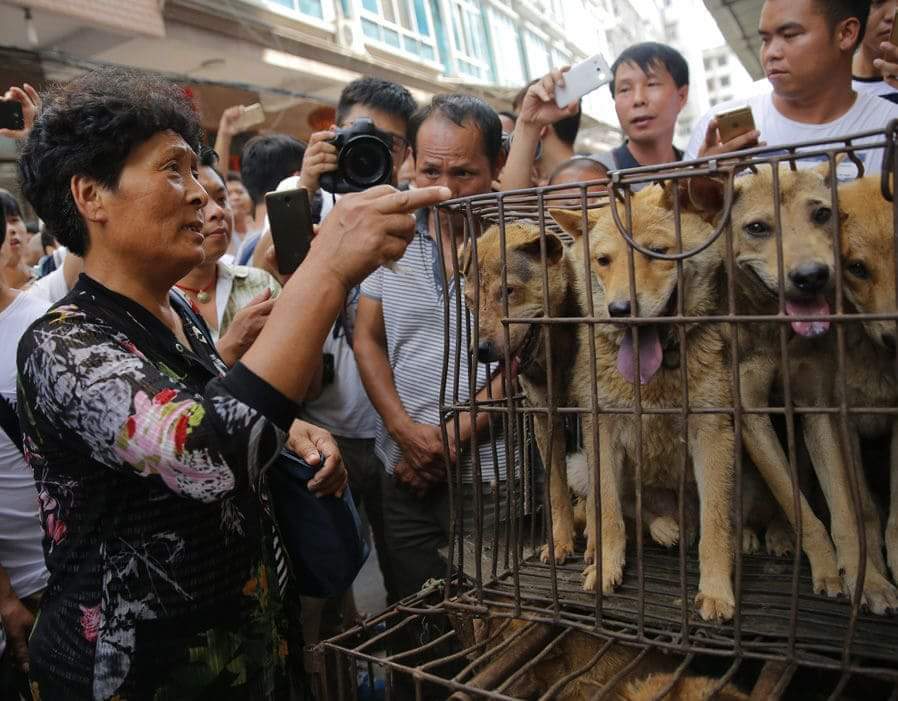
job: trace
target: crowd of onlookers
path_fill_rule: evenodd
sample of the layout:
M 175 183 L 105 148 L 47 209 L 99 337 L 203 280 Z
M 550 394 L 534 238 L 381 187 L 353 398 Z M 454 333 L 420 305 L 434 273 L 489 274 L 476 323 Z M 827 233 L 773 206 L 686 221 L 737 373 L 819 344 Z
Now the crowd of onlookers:
M 259 481 L 262 468 L 286 445 L 320 469 L 309 488 L 322 495 L 341 494 L 346 483 L 368 520 L 389 605 L 419 590 L 428 579 L 444 577 L 450 506 L 445 457 L 460 466 L 463 508 L 471 510 L 475 494 L 503 488 L 507 443 L 485 413 L 441 427 L 440 396 L 443 373 L 455 379 L 463 402 L 471 385 L 483 396 L 502 397 L 502 377 L 457 361 L 456 342 L 467 348 L 466 330 L 451 313 L 444 337 L 444 300 L 461 294 L 452 272 L 453 240 L 436 234 L 458 225 L 454 214 L 427 208 L 441 200 L 503 190 L 600 180 L 613 170 L 664 164 L 752 147 L 810 141 L 881 128 L 898 115 L 898 48 L 888 43 L 896 1 L 766 0 L 761 13 L 762 61 L 768 80 L 698 121 L 685 152 L 672 143 L 677 120 L 689 97 L 689 67 L 678 51 L 657 43 L 638 44 L 615 58 L 610 88 L 625 141 L 607 153 L 577 154 L 580 104 L 558 108 L 553 93 L 565 74 L 557 69 L 519 91 L 511 111 L 498 113 L 479 97 L 453 93 L 419 106 L 403 86 L 368 77 L 347 84 L 337 105 L 334 128 L 312 134 L 306 144 L 286 134 L 255 135 L 239 152 L 240 172 L 227 171 L 241 107 L 224 111 L 212 149 L 205 141 L 194 110 L 173 85 L 121 69 L 102 69 L 40 95 L 30 86 L 14 87 L 3 98 L 22 103 L 26 129 L 0 134 L 20 140 L 22 190 L 41 220 L 36 228 L 26 222 L 25 203 L 0 190 L 5 226 L 0 254 L 0 518 L 0 612 L 6 648 L 0 668 L 0 697 L 45 698 L 280 698 L 301 693 L 306 648 L 359 618 L 351 592 L 330 601 L 298 596 L 283 579 Z M 321 191 L 321 177 L 338 167 L 335 130 L 369 118 L 390 147 L 393 185 L 342 197 Z M 293 276 L 280 274 L 266 212 L 265 193 L 297 187 L 308 191 L 316 234 L 309 256 Z M 747 103 L 757 129 L 722 143 L 715 114 Z M 878 172 L 881 150 L 860 152 L 867 174 Z M 475 433 L 480 454 L 481 478 L 476 480 L 469 446 Z

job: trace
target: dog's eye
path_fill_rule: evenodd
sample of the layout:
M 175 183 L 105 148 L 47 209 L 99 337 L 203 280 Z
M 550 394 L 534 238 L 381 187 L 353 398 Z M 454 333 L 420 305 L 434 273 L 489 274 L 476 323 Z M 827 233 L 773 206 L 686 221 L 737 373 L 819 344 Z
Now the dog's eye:
M 611 259 L 607 256 L 599 256 L 596 260 L 597 264 L 601 267 L 606 267 L 610 265 Z
M 819 207 L 813 211 L 812 216 L 813 222 L 819 225 L 823 225 L 829 222 L 832 216 L 832 210 L 827 207 Z
M 758 221 L 754 222 L 750 222 L 744 226 L 744 231 L 749 235 L 755 237 L 765 237 L 771 235 L 771 227 L 765 222 Z
M 853 276 L 862 280 L 866 280 L 870 278 L 870 272 L 866 265 L 860 261 L 852 261 L 846 266 L 846 270 Z
M 662 246 L 652 246 L 654 247 L 649 247 L 649 251 L 655 254 L 664 255 L 668 253 L 669 248 Z
M 515 287 L 509 286 L 505 288 L 505 293 L 506 297 L 511 297 L 515 291 Z

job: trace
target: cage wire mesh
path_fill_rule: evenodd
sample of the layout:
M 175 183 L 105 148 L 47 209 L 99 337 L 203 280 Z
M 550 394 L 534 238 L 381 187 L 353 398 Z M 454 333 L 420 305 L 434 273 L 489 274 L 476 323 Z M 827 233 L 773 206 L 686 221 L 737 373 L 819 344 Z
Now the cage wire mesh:
M 433 211 L 439 240 L 451 242 L 444 289 L 453 284 L 460 293 L 443 296 L 446 337 L 442 393 L 445 433 L 460 437 L 462 421 L 489 420 L 449 466 L 451 518 L 447 578 L 319 648 L 329 698 L 355 698 L 357 669 L 382 669 L 390 698 L 740 698 L 753 689 L 753 698 L 898 698 L 898 627 L 888 616 L 898 605 L 898 468 L 898 431 L 898 381 L 894 174 L 897 125 L 883 131 L 613 173 L 611 180 L 476 196 L 450 202 Z M 481 361 L 502 378 L 502 392 L 478 391 L 475 369 Z M 478 447 L 491 446 L 492 464 L 483 465 Z

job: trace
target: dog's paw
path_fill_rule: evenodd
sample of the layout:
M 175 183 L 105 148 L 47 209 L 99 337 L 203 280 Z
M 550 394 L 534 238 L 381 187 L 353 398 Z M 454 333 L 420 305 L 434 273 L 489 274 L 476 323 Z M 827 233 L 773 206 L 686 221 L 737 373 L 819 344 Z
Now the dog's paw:
M 815 594 L 824 594 L 830 598 L 838 597 L 843 593 L 842 580 L 834 553 L 830 547 L 818 548 L 809 547 L 805 542 L 803 546 L 808 557 L 810 564 L 813 589 Z
M 623 569 L 625 560 L 624 553 L 621 552 L 617 555 L 611 554 L 607 557 L 603 557 L 602 570 L 602 587 L 603 593 L 608 594 L 613 592 L 616 587 L 620 585 L 623 579 Z M 583 590 L 589 592 L 595 592 L 598 578 L 598 567 L 594 564 L 590 564 L 585 569 L 583 573 Z
M 584 564 L 589 565 L 593 564 L 595 561 L 595 545 L 588 542 L 583 556 Z
M 573 555 L 574 551 L 574 546 L 572 541 L 560 541 L 556 540 L 554 543 L 554 557 L 555 563 L 560 565 L 565 563 L 567 559 Z M 549 545 L 547 544 L 542 547 L 540 558 L 542 562 L 548 564 L 550 557 Z
M 872 563 L 868 561 L 865 574 L 864 590 L 861 599 L 861 605 L 875 615 L 881 615 L 890 614 L 898 610 L 898 590 L 881 574 L 875 568 Z M 856 590 L 858 583 L 856 574 L 850 575 L 846 573 L 845 578 L 846 594 L 851 598 Z
M 653 519 L 649 525 L 649 529 L 652 539 L 657 543 L 665 547 L 670 547 L 674 546 L 679 542 L 680 536 L 680 530 L 677 522 L 672 516 L 660 516 Z
M 775 520 L 768 528 L 765 534 L 765 544 L 767 553 L 777 557 L 786 557 L 794 552 L 794 541 L 793 534 L 790 529 L 781 523 Z
M 898 584 L 898 519 L 894 523 L 890 520 L 885 535 L 885 541 L 887 556 L 888 566 L 892 574 L 892 579 Z
M 742 534 L 742 553 L 748 555 L 754 555 L 760 551 L 760 540 L 756 532 L 751 528 L 747 527 L 743 527 Z
M 731 620 L 735 611 L 735 597 L 729 580 L 723 579 L 718 583 L 702 587 L 696 597 L 696 605 L 699 614 L 704 621 L 719 623 Z

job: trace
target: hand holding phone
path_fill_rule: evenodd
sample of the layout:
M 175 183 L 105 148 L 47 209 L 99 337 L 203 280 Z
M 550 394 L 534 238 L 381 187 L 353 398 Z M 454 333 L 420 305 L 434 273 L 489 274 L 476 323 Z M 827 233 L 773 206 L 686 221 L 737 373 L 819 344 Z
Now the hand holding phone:
M 255 103 L 243 107 L 240 116 L 235 120 L 234 127 L 239 133 L 247 130 L 264 122 L 266 117 L 263 109 L 260 103 Z
M 563 74 L 564 84 L 556 86 L 554 95 L 556 104 L 559 108 L 564 108 L 574 103 L 589 93 L 610 82 L 613 77 L 609 66 L 601 54 L 597 54 L 575 65 Z
M 4 100 L 0 102 L 0 129 L 4 129 L 12 131 L 18 131 L 23 130 L 25 126 L 23 108 L 21 102 L 9 100 Z
M 308 253 L 313 233 L 311 212 L 308 191 L 303 188 L 268 193 L 265 195 L 272 239 L 274 245 L 278 270 L 281 275 L 290 275 L 297 269 Z
M 26 138 L 41 107 L 41 99 L 34 87 L 26 83 L 20 87 L 12 86 L 0 99 L 0 136 L 17 139 L 22 139 Z
M 720 113 L 716 117 L 719 137 L 721 143 L 727 143 L 739 137 L 756 129 L 752 111 L 750 107 L 746 106 Z

